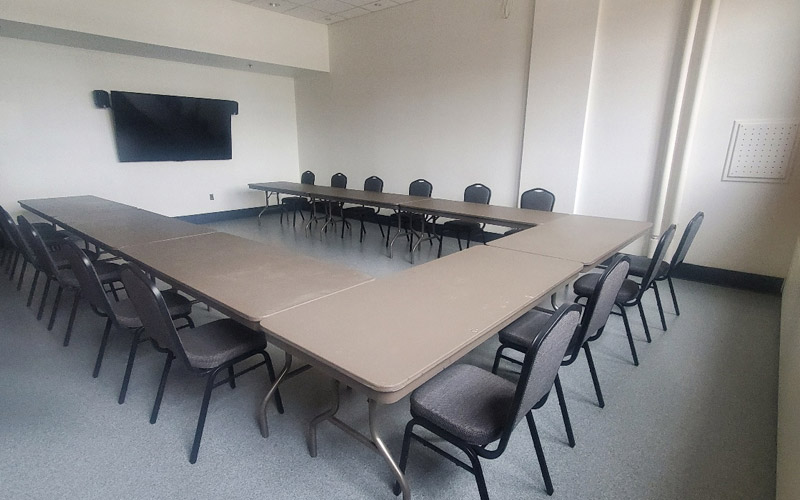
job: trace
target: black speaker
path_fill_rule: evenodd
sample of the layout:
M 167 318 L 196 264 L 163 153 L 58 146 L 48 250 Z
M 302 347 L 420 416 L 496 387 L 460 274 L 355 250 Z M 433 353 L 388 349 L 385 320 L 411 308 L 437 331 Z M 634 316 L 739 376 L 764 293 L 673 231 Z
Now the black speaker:
M 109 93 L 103 90 L 93 90 L 92 94 L 95 106 L 98 108 L 110 108 L 111 106 Z

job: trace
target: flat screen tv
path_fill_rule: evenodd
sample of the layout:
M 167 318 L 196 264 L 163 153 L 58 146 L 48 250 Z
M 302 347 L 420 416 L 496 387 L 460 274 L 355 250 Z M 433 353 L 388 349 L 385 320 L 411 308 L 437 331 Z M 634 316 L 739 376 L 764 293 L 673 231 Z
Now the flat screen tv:
M 232 158 L 231 131 L 231 116 L 238 113 L 238 104 L 234 101 L 116 91 L 111 91 L 111 104 L 118 155 L 120 162 L 223 160 Z

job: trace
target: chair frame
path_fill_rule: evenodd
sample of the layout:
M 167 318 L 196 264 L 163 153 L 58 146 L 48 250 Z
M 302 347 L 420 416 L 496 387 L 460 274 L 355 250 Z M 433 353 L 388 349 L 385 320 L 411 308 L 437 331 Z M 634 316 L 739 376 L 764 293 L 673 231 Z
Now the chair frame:
M 284 213 L 286 213 L 288 222 L 288 211 L 291 209 L 293 217 L 293 228 L 296 224 L 296 216 L 299 211 L 302 221 L 306 221 L 302 211 L 303 208 L 311 209 L 310 205 L 306 197 L 298 196 L 291 196 L 278 201 L 281 209 L 280 222 L 282 225 Z M 315 185 L 315 175 L 311 170 L 307 170 L 301 174 L 300 182 L 302 184 Z
M 520 200 L 520 208 L 525 209 L 532 209 L 552 212 L 555 202 L 555 195 L 551 192 L 543 188 L 532 188 L 522 193 Z M 534 208 L 531 206 L 545 197 L 548 197 L 548 207 L 544 208 Z M 532 198 L 537 201 L 528 201 Z
M 263 349 L 246 352 L 213 368 L 197 368 L 192 365 L 183 349 L 182 344 L 161 293 L 155 285 L 145 274 L 142 270 L 130 264 L 125 264 L 121 273 L 126 289 L 130 289 L 129 285 L 134 278 L 149 289 L 151 295 L 145 299 L 154 302 L 147 307 L 155 305 L 167 331 L 160 333 L 166 336 L 170 343 L 182 347 L 175 352 L 168 347 L 161 346 L 151 334 L 150 339 L 153 346 L 157 351 L 167 354 L 150 418 L 151 425 L 156 423 L 166 384 L 173 360 L 179 358 L 181 362 L 192 374 L 206 378 L 205 389 L 189 459 L 190 464 L 196 463 L 211 395 L 212 389 L 228 383 L 233 390 L 236 386 L 234 382 L 236 378 L 261 366 L 266 365 L 271 385 L 275 383 L 275 374 L 270 355 Z M 264 360 L 235 373 L 234 365 L 256 355 L 261 356 Z M 280 414 L 284 413 L 282 401 L 279 390 L 275 390 L 275 403 Z M 219 382 L 216 381 L 217 375 L 223 371 L 227 373 L 227 377 Z
M 441 257 L 443 240 L 446 232 L 455 233 L 458 242 L 459 250 L 463 249 L 461 241 L 461 235 L 466 234 L 467 243 L 465 247 L 469 248 L 472 239 L 473 229 L 458 228 L 457 224 L 462 224 L 466 221 L 456 220 L 452 220 L 444 223 L 438 236 L 439 242 L 437 257 Z M 485 197 L 485 201 L 474 202 L 489 205 L 491 198 L 491 189 L 487 186 L 481 183 L 475 183 L 465 187 L 464 196 L 464 201 L 467 202 L 470 197 L 476 196 L 481 198 Z M 483 244 L 486 244 L 486 237 L 484 229 L 485 224 L 479 223 L 478 226 Z
M 359 243 L 363 242 L 363 238 L 366 233 L 365 224 L 365 217 L 373 216 L 378 212 L 374 209 L 363 205 L 353 207 L 343 208 L 341 212 L 343 221 L 346 223 L 342 225 L 341 237 L 344 238 L 345 226 L 349 227 L 346 221 L 348 214 L 356 214 L 360 223 L 360 233 Z M 380 177 L 373 175 L 364 180 L 364 191 L 376 192 L 380 193 L 383 192 L 384 182 Z M 383 227 L 379 225 L 383 238 L 384 234 Z
M 556 310 L 541 334 L 535 338 L 526 353 L 513 401 L 508 413 L 508 418 L 495 449 L 487 449 L 488 445 L 480 446 L 471 444 L 453 435 L 447 431 L 420 417 L 413 417 L 406 426 L 399 465 L 401 472 L 405 472 L 408 459 L 411 438 L 474 475 L 481 499 L 488 500 L 488 492 L 479 458 L 492 459 L 498 458 L 505 450 L 517 423 L 516 419 L 521 409 L 531 371 L 539 349 L 558 323 L 568 314 L 580 311 L 580 306 L 572 304 L 563 306 Z M 548 495 L 552 495 L 554 490 L 539 436 L 532 413 L 533 409 L 539 409 L 547 402 L 550 390 L 524 414 L 529 428 Z M 420 426 L 457 447 L 469 458 L 470 464 L 465 463 L 421 436 L 413 432 L 414 426 Z M 400 485 L 396 482 L 394 486 L 395 495 L 400 494 Z M 560 388 L 560 381 L 557 373 L 553 384 Z

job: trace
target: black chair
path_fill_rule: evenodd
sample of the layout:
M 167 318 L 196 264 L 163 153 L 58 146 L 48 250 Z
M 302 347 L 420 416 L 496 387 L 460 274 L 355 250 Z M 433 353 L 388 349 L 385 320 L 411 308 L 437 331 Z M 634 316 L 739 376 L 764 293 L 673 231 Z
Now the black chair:
M 8 246 L 7 254 L 6 267 L 5 271 L 8 273 L 9 281 L 13 281 L 20 256 L 23 260 L 21 270 L 16 290 L 20 291 L 24 278 L 24 274 L 28 264 L 36 266 L 35 260 L 35 256 L 32 251 L 23 238 L 18 227 L 9 213 L 0 205 L 0 227 L 2 227 L 5 241 Z M 33 289 L 29 295 L 28 306 L 30 306 L 33 294 Z
M 680 312 L 672 278 L 675 271 L 683 262 L 696 235 L 704 218 L 704 214 L 701 210 L 689 222 L 686 227 L 670 262 L 661 261 L 658 266 L 655 279 L 653 286 L 657 289 L 657 282 L 667 280 L 676 314 L 679 316 Z M 628 256 L 631 262 L 630 275 L 643 278 L 651 263 L 652 259 L 645 256 L 622 254 Z M 659 298 L 659 307 L 661 307 Z
M 375 208 L 364 206 L 347 207 L 341 211 L 344 222 L 348 218 L 360 221 L 360 242 L 363 242 L 363 237 L 366 232 L 364 224 L 365 220 L 372 220 L 377 213 Z M 384 183 L 382 179 L 376 176 L 369 176 L 364 183 L 364 191 L 377 192 L 379 193 L 383 191 Z M 342 226 L 342 237 L 344 237 L 345 223 Z M 381 227 L 382 236 L 384 234 Z
M 571 365 L 579 356 L 582 348 L 585 354 L 600 408 L 604 407 L 604 400 L 592 356 L 589 343 L 600 338 L 621 287 L 627 276 L 630 264 L 628 258 L 620 255 L 601 275 L 594 291 L 588 300 L 583 312 L 580 324 L 561 364 L 565 366 Z M 532 342 L 541 332 L 552 316 L 552 311 L 533 309 L 499 332 L 500 345 L 497 351 L 491 373 L 497 373 L 500 360 L 505 359 L 514 363 L 521 364 L 515 359 L 502 354 L 505 349 L 511 349 L 523 353 Z M 571 446 L 574 446 L 574 438 L 566 413 L 563 414 Z M 562 410 L 566 406 L 560 384 L 555 385 Z M 629 342 L 632 343 L 632 339 L 629 335 Z
M 391 228 L 394 227 L 398 229 L 395 239 L 404 230 L 408 232 L 419 231 L 430 221 L 424 215 L 403 211 L 396 211 L 390 215 L 383 215 L 379 214 L 374 218 L 378 224 L 387 226 L 386 235 L 386 247 L 391 246 L 394 240 L 391 237 Z M 420 178 L 413 181 L 409 184 L 408 192 L 409 196 L 432 197 L 433 186 L 429 181 Z M 409 236 L 409 249 L 413 243 Z
M 442 226 L 442 230 L 439 236 L 439 247 L 437 257 L 441 256 L 443 238 L 447 233 L 454 234 L 458 241 L 460 251 L 462 248 L 461 240 L 464 236 L 467 240 L 467 248 L 469 248 L 473 235 L 479 233 L 484 244 L 486 243 L 485 234 L 483 230 L 484 225 L 477 222 L 461 220 L 452 220 L 445 222 Z M 491 196 L 491 189 L 480 183 L 469 185 L 465 190 L 464 195 L 464 201 L 474 203 L 489 204 Z
M 453 365 L 412 393 L 410 407 L 412 418 L 406 427 L 399 466 L 404 472 L 408 459 L 410 442 L 412 438 L 475 475 L 481 499 L 489 498 L 479 458 L 494 459 L 500 456 L 505 450 L 513 430 L 524 416 L 527 420 L 548 495 L 554 492 L 543 451 L 531 410 L 543 407 L 558 375 L 558 370 L 580 320 L 580 307 L 574 304 L 563 306 L 554 313 L 542 333 L 527 347 L 519 380 L 516 384 L 480 368 L 469 365 Z M 465 463 L 414 432 L 417 425 L 456 446 L 468 456 L 470 464 Z M 489 450 L 488 445 L 498 442 L 495 449 Z M 399 485 L 395 483 L 395 494 L 399 494 Z
M 291 212 L 293 216 L 293 227 L 296 223 L 296 216 L 299 211 L 302 220 L 305 220 L 302 211 L 304 210 L 311 211 L 311 205 L 306 197 L 296 196 L 283 198 L 280 202 L 281 206 L 280 222 L 282 225 L 284 213 L 287 213 L 287 221 L 288 219 L 288 213 Z M 315 174 L 307 169 L 301 176 L 301 184 L 315 185 Z
M 317 219 L 323 219 L 326 221 L 323 227 L 327 232 L 327 225 L 336 223 L 335 217 L 339 217 L 341 220 L 342 214 L 341 212 L 343 204 L 341 202 L 323 201 L 318 201 L 313 204 L 314 217 Z M 347 177 L 342 173 L 336 173 L 331 178 L 330 183 L 331 187 L 345 189 L 347 186 Z M 323 212 L 323 216 L 318 216 L 319 212 Z M 349 223 L 343 222 L 343 224 L 349 226 Z
M 263 333 L 253 331 L 230 319 L 217 320 L 195 328 L 186 334 L 176 330 L 162 294 L 141 270 L 126 264 L 121 273 L 126 291 L 155 349 L 167 354 L 166 360 L 150 420 L 152 424 L 156 422 L 166 383 L 172 362 L 176 358 L 192 373 L 206 378 L 206 386 L 189 461 L 196 463 L 212 389 L 227 383 L 235 389 L 235 378 L 263 365 L 267 368 L 270 384 L 274 383 L 275 377 L 271 359 L 266 350 L 266 340 Z M 249 367 L 238 373 L 233 372 L 235 365 L 256 355 L 263 357 L 263 361 Z M 283 407 L 279 392 L 275 392 L 275 400 L 279 412 L 283 414 Z M 224 380 L 214 383 L 219 372 L 228 372 Z
M 41 319 L 51 283 L 55 281 L 58 286 L 47 328 L 52 331 L 62 294 L 65 289 L 73 292 L 74 296 L 72 308 L 66 331 L 63 345 L 68 346 L 80 297 L 80 285 L 72 269 L 65 265 L 59 265 L 38 232 L 23 216 L 19 216 L 18 220 L 21 235 L 34 254 L 36 270 L 29 299 L 33 296 L 38 276 L 40 272 L 45 275 L 46 281 L 37 316 L 37 320 Z M 120 265 L 110 262 L 102 261 L 96 263 L 97 270 L 101 283 L 108 286 L 117 300 L 116 291 L 113 284 L 120 281 Z
M 109 300 L 97 271 L 88 256 L 73 242 L 67 242 L 64 246 L 64 252 L 68 259 L 71 269 L 80 285 L 76 295 L 85 299 L 97 315 L 107 318 L 92 377 L 97 378 L 99 373 L 112 326 L 122 330 L 127 330 L 133 333 L 128 361 L 118 400 L 120 405 L 124 402 L 139 342 L 148 340 L 142 338 L 143 326 L 130 299 L 125 299 L 118 301 Z M 190 316 L 192 308 L 191 301 L 174 291 L 168 290 L 161 292 L 167 306 L 169 313 L 173 320 L 184 318 L 190 328 L 194 328 L 194 324 Z M 65 338 L 65 345 L 69 343 L 69 338 Z
M 652 288 L 657 300 L 663 328 L 666 332 L 666 324 L 660 302 L 658 289 L 653 286 L 657 269 L 657 263 L 661 262 L 674 236 L 676 227 L 673 223 L 662 234 L 657 245 L 652 262 L 639 284 L 627 278 L 623 283 L 615 301 L 620 311 L 629 339 L 631 350 L 635 365 L 638 365 L 638 359 L 633 342 L 629 322 L 624 308 L 628 307 L 637 306 L 642 320 L 647 341 L 652 342 L 647 321 L 641 301 L 644 294 L 648 290 Z M 601 276 L 599 273 L 590 273 L 579 278 L 573 285 L 573 289 L 576 296 L 576 302 L 581 299 L 590 297 L 593 293 Z
M 520 208 L 535 210 L 552 212 L 555 201 L 555 195 L 551 192 L 542 188 L 533 188 L 522 193 L 520 200 Z M 521 229 L 512 229 L 505 232 L 504 235 L 509 235 L 521 231 Z

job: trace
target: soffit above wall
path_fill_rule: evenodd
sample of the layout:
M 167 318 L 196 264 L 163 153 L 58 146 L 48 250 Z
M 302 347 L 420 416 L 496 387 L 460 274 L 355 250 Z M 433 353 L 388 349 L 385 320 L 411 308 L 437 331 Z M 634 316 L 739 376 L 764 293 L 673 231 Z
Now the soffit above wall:
M 236 2 L 310 21 L 323 24 L 332 24 L 353 18 L 394 7 L 405 3 L 409 3 L 416 0 L 231 0 Z

